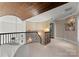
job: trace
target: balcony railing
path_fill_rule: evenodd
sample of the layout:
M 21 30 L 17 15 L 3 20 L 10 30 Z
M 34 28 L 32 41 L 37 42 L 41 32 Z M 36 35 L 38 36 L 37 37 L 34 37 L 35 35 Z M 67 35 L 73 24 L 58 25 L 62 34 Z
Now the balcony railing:
M 46 32 L 45 35 L 45 36 L 44 40 L 45 38 L 44 42 L 41 40 L 43 40 L 40 35 L 39 35 L 37 31 L 31 31 L 27 32 L 17 32 L 5 33 L 0 33 L 0 45 L 3 44 L 7 44 L 11 43 L 15 42 L 13 43 L 19 42 L 17 43 L 22 42 L 23 42 L 23 38 L 25 40 L 25 44 L 27 44 L 27 39 L 28 41 L 29 37 L 31 37 L 33 41 L 31 42 L 37 42 L 41 43 L 42 41 L 44 45 L 45 45 L 50 42 L 50 32 Z
M 2 44 L 13 43 L 11 42 L 16 41 L 22 39 L 23 39 L 27 40 L 27 36 L 30 34 L 34 35 L 35 33 L 36 35 L 37 36 L 33 38 L 38 38 L 36 39 L 41 40 L 41 38 L 39 34 L 37 33 L 39 32 L 33 31 L 29 32 L 17 32 L 5 33 L 0 33 L 0 46 Z

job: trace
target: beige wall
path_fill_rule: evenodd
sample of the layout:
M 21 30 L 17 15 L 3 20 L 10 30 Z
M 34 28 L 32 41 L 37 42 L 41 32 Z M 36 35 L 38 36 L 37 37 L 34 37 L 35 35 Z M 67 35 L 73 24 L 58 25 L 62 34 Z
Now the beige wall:
M 63 21 L 56 21 L 55 25 L 56 23 L 56 37 L 60 37 L 64 38 L 64 28 Z
M 65 31 L 65 25 L 64 24 L 66 20 L 59 20 L 61 21 L 56 21 L 56 37 L 64 38 L 65 40 L 74 42 L 75 44 L 77 41 L 77 22 L 75 25 L 76 29 L 75 27 L 75 31 Z
M 43 31 L 50 28 L 50 20 L 46 20 L 48 21 L 40 22 L 26 22 L 26 30 L 29 31 Z

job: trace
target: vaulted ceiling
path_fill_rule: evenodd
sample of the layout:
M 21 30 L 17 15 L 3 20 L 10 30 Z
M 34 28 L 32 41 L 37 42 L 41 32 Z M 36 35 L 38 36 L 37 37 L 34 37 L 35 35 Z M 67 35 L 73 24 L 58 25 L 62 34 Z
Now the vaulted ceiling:
M 22 19 L 23 20 L 24 20 L 37 15 L 44 12 L 49 10 L 53 8 L 55 8 L 59 6 L 67 3 L 68 2 L 6 2 L 2 3 L 1 1 L 0 6 L 0 16 L 9 15 L 13 15 L 18 17 Z

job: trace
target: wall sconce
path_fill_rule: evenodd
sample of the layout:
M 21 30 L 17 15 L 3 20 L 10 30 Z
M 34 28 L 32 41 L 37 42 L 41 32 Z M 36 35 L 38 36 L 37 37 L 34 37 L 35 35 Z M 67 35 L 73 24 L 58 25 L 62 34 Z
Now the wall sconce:
M 30 36 L 29 39 L 27 41 L 28 43 L 32 43 L 32 38 Z
M 44 32 L 49 32 L 49 28 L 45 28 L 47 29 L 44 29 Z

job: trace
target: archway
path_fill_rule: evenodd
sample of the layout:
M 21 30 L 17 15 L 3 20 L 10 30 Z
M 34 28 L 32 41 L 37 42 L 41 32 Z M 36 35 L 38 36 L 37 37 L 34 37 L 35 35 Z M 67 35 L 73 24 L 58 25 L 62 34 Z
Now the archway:
M 24 20 L 23 22 L 19 17 L 11 15 L 8 15 L 0 17 L 0 32 L 2 33 L 15 32 L 23 32 L 24 30 L 24 22 L 23 24 Z

